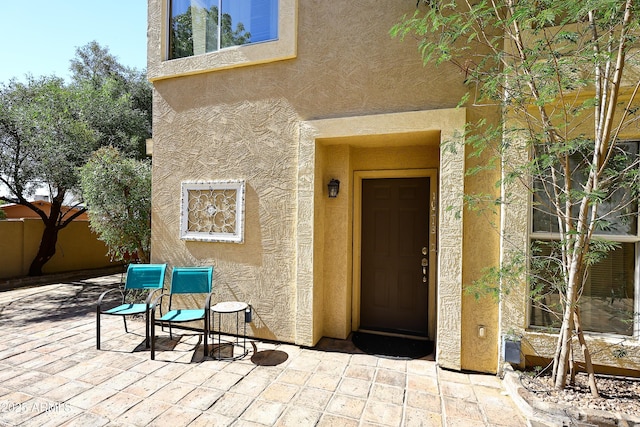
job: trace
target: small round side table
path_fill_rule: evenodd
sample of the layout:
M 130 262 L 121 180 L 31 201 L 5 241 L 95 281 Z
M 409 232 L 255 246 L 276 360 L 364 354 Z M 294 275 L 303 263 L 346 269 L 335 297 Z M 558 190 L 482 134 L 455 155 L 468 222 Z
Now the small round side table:
M 214 347 L 212 356 L 219 360 L 231 360 L 240 359 L 247 355 L 246 340 L 246 320 L 244 314 L 245 310 L 249 307 L 247 303 L 235 301 L 226 301 L 218 303 L 211 307 L 211 310 L 213 314 L 213 321 L 211 330 L 214 331 L 214 339 L 215 337 L 215 323 L 216 313 L 218 316 L 218 353 L 216 358 Z M 221 320 L 222 314 L 232 314 L 236 313 L 236 327 L 235 342 L 231 342 L 232 347 L 231 355 L 227 357 L 222 357 L 221 324 Z M 244 325 L 242 344 L 240 344 L 239 323 L 241 317 L 243 320 L 243 327 Z M 235 347 L 242 347 L 242 353 L 235 357 Z

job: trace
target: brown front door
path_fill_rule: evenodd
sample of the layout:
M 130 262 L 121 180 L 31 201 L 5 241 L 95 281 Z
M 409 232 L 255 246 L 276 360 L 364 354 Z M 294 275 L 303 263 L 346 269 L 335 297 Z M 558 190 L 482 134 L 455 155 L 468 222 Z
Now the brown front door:
M 429 204 L 430 178 L 384 178 L 384 179 L 362 179 L 361 285 L 360 329 L 372 330 L 424 336 L 428 336 L 428 317 L 429 265 L 424 266 L 428 257 L 427 253 L 429 246 Z

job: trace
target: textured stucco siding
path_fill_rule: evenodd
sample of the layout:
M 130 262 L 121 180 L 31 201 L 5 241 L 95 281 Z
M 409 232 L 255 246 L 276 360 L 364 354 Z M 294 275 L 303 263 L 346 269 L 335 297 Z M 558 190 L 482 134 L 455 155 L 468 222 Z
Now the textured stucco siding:
M 390 28 L 406 14 L 413 14 L 416 2 L 409 1 L 387 2 L 382 3 L 371 0 L 356 2 L 326 2 L 299 0 L 297 7 L 297 53 L 295 58 L 263 64 L 218 70 L 180 77 L 153 81 L 157 90 L 176 110 L 189 109 L 216 104 L 234 104 L 238 102 L 285 98 L 302 120 L 382 113 L 454 107 L 466 90 L 463 84 L 464 74 L 451 64 L 444 64 L 436 68 L 424 68 L 415 41 L 409 39 L 402 41 L 389 35 Z M 149 69 L 162 61 L 162 33 L 159 29 L 164 21 L 160 11 L 163 0 L 149 0 Z M 189 74 L 189 63 L 172 60 L 167 63 L 179 63 L 184 69 L 176 71 L 177 75 Z
M 462 287 L 462 223 L 463 213 L 462 196 L 464 189 L 464 155 L 457 155 L 453 153 L 464 153 L 463 141 L 459 134 L 454 134 L 453 130 L 461 127 L 453 127 L 448 134 L 443 135 L 443 141 L 456 146 L 458 150 L 441 150 L 440 195 L 439 206 L 438 291 L 438 337 L 436 351 L 436 359 L 441 366 L 451 369 L 461 369 Z M 461 122 L 466 123 L 466 117 L 460 117 Z
M 284 101 L 246 102 L 233 105 L 202 107 L 180 114 L 172 109 L 168 103 L 157 98 L 154 107 L 154 148 L 152 242 L 152 254 L 155 262 L 167 262 L 172 265 L 213 265 L 216 300 L 240 300 L 252 303 L 255 310 L 255 327 L 260 336 L 295 341 L 294 323 L 286 319 L 296 311 L 296 294 L 292 292 L 292 285 L 296 283 L 297 260 L 296 245 L 298 214 L 297 196 L 299 183 L 298 168 L 298 123 L 295 115 Z M 180 239 L 180 189 L 182 180 L 246 179 L 245 222 L 244 244 L 186 241 Z
M 298 135 L 297 183 L 297 232 L 291 241 L 298 249 L 294 254 L 297 270 L 297 274 L 293 281 L 289 283 L 290 289 L 294 289 L 297 304 L 294 308 L 295 318 L 295 343 L 314 345 L 321 336 L 321 324 L 320 319 L 322 308 L 321 289 L 314 288 L 314 207 L 315 183 L 314 179 L 315 169 L 315 145 L 308 129 L 299 125 L 300 131 Z
M 468 112 L 454 108 L 465 91 L 463 74 L 450 64 L 425 69 L 413 40 L 392 39 L 388 30 L 406 14 L 415 12 L 415 1 L 322 2 L 307 0 L 282 0 L 281 4 L 295 11 L 295 46 L 295 56 L 282 55 L 272 62 L 234 63 L 233 56 L 249 58 L 254 47 L 245 46 L 191 60 L 163 61 L 163 0 L 149 0 L 149 75 L 154 84 L 152 261 L 180 265 L 213 265 L 216 299 L 245 300 L 253 305 L 255 314 L 250 335 L 313 346 L 324 334 L 344 339 L 352 329 L 358 310 L 353 278 L 358 256 L 352 250 L 354 224 L 353 179 L 354 170 L 437 168 L 439 179 L 438 222 L 438 254 L 437 309 L 438 327 L 432 324 L 437 343 L 439 364 L 461 370 L 462 330 L 469 326 L 461 322 L 462 310 L 474 310 L 473 302 L 462 305 L 463 223 L 448 207 L 461 208 L 464 185 L 464 148 L 454 153 L 437 146 L 463 129 Z M 183 241 L 179 238 L 181 181 L 243 178 L 247 184 L 245 238 L 242 244 Z M 334 176 L 342 182 L 339 198 L 330 200 L 326 196 L 326 183 Z M 495 343 L 480 343 L 478 351 L 494 352 Z M 204 63 L 220 65 L 207 71 Z M 491 371 L 496 367 L 487 365 L 480 369 Z

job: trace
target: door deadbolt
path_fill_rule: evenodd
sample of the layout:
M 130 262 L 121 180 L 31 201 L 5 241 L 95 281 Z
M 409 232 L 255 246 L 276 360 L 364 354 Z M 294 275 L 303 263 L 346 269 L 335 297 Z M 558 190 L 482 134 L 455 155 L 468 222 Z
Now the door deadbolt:
M 428 249 L 425 245 L 425 247 L 423 247 L 421 253 L 422 251 L 422 255 L 427 255 L 428 251 Z
M 425 258 L 423 258 L 421 262 L 421 266 L 425 267 L 428 266 L 428 260 L 425 256 Z

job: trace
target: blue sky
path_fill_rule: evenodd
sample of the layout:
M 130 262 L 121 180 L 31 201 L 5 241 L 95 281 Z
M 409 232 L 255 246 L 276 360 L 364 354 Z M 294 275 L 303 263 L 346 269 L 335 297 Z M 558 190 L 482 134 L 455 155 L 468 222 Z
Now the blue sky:
M 142 69 L 146 67 L 147 0 L 109 0 L 105 1 L 89 0 L 28 0 L 24 1 L 4 0 L 1 2 L 0 39 L 0 83 L 6 83 L 13 77 L 24 81 L 24 77 L 28 72 L 35 76 L 52 75 L 68 78 L 70 60 L 74 58 L 76 48 L 95 40 L 103 47 L 108 47 L 111 54 L 117 57 L 119 62 L 126 66 Z

